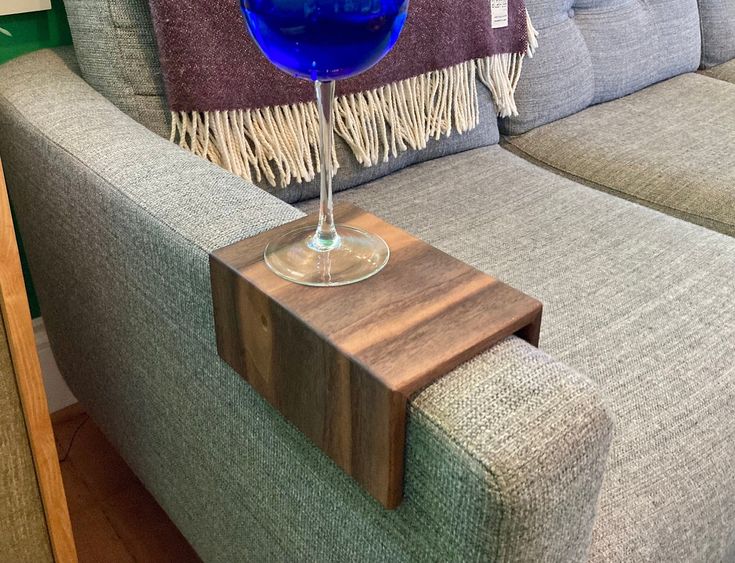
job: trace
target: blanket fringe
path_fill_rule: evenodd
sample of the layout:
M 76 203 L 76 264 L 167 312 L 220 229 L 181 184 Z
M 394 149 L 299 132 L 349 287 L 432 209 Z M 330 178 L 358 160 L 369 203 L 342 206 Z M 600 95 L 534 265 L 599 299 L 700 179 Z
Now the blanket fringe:
M 537 32 L 527 16 L 528 48 L 526 53 L 501 54 L 435 71 L 367 91 L 338 97 L 335 101 L 335 131 L 351 149 L 358 163 L 368 167 L 386 161 L 404 151 L 425 149 L 429 140 L 473 130 L 479 123 L 477 78 L 489 88 L 499 116 L 506 117 L 518 114 L 514 97 L 525 55 L 531 57 L 537 47 Z M 252 182 L 265 182 L 274 187 L 312 181 L 320 168 L 318 145 L 318 116 L 315 102 L 245 110 L 190 112 L 172 112 L 171 141 Z M 335 172 L 339 165 L 335 150 L 332 156 Z
M 525 56 L 532 58 L 538 46 L 538 32 L 533 25 L 528 12 L 526 12 L 527 34 L 527 49 L 525 53 L 514 53 L 494 55 L 477 61 L 479 79 L 490 89 L 499 117 L 504 118 L 518 115 L 515 99 L 515 94 L 520 77 Z
M 171 139 L 182 147 L 252 182 L 266 182 L 273 187 L 278 183 L 284 187 L 295 181 L 299 183 L 313 179 L 320 167 L 318 144 L 318 117 L 315 103 L 290 105 L 244 110 L 201 112 L 172 112 L 172 128 Z M 333 156 L 335 168 L 339 165 L 334 151 Z

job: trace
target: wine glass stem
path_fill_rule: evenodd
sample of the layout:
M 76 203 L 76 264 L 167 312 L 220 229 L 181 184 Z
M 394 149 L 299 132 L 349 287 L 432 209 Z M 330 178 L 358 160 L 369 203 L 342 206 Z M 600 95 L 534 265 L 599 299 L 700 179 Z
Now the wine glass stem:
M 340 244 L 340 239 L 334 223 L 332 189 L 333 165 L 332 157 L 334 138 L 333 122 L 334 118 L 334 106 L 335 81 L 315 81 L 315 86 L 319 116 L 320 138 L 320 199 L 319 222 L 314 236 L 310 244 L 313 249 L 319 251 L 327 251 L 337 248 Z

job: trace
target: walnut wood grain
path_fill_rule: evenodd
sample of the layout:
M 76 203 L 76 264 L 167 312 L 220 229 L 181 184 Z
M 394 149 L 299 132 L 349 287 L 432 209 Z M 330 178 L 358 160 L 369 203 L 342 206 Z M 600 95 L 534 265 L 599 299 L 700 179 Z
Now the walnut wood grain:
M 508 335 L 517 334 L 537 345 L 542 306 L 538 301 L 444 253 L 409 234 L 356 207 L 343 204 L 334 209 L 338 221 L 380 234 L 392 249 L 389 263 L 380 274 L 358 284 L 331 288 L 311 288 L 287 282 L 269 271 L 262 258 L 266 243 L 280 234 L 317 221 L 312 215 L 213 252 L 210 262 L 217 343 L 220 355 L 270 403 L 387 508 L 394 508 L 401 502 L 407 401 L 412 395 Z
M 77 561 L 76 553 L 56 449 L 33 331 L 31 319 L 14 231 L 2 166 L 0 161 L 0 304 L 23 411 L 43 505 L 53 554 L 56 561 L 62 563 Z

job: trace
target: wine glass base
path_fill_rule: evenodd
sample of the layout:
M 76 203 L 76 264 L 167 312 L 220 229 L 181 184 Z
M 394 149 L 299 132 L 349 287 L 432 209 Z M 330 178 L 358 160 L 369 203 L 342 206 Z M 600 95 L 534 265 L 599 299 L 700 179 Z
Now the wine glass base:
M 286 280 L 304 285 L 317 287 L 346 285 L 362 281 L 378 273 L 387 264 L 390 254 L 389 247 L 381 237 L 350 226 L 338 225 L 337 232 L 341 240 L 338 246 L 329 250 L 315 250 L 310 243 L 314 236 L 316 226 L 304 227 L 287 233 L 269 243 L 264 254 L 265 262 L 272 271 Z

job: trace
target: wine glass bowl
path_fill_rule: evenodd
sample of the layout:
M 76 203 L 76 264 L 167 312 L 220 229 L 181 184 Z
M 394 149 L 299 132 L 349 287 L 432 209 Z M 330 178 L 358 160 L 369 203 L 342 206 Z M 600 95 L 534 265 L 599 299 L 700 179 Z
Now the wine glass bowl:
M 363 72 L 378 62 L 393 46 L 397 40 L 406 18 L 408 0 L 305 0 L 241 0 L 242 10 L 252 37 L 268 59 L 278 68 L 297 77 L 314 81 L 326 81 L 347 78 Z
M 347 78 L 368 70 L 387 54 L 396 42 L 407 17 L 408 0 L 241 0 L 242 11 L 250 34 L 266 57 L 279 69 L 299 78 L 311 80 L 315 85 L 319 118 L 320 186 L 319 223 L 313 227 L 298 229 L 269 242 L 264 254 L 265 262 L 272 271 L 289 281 L 311 286 L 339 286 L 361 281 L 379 272 L 388 262 L 390 251 L 387 244 L 378 236 L 351 226 L 338 226 L 334 224 L 332 194 L 333 105 L 335 86 L 334 80 Z

